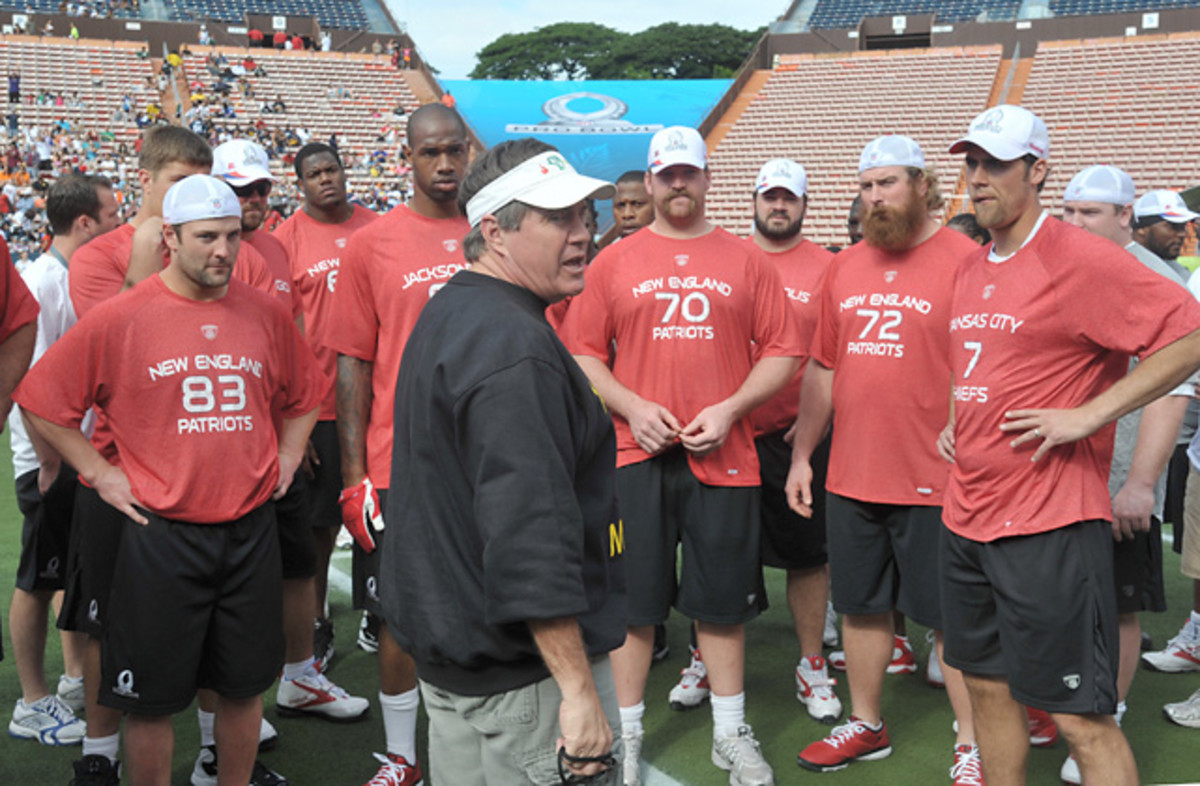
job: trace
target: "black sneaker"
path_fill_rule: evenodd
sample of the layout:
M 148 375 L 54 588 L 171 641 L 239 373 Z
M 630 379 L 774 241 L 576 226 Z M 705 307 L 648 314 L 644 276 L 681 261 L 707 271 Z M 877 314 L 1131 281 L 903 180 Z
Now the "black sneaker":
M 334 640 L 334 629 L 332 621 L 321 617 L 315 618 L 313 642 L 314 665 L 320 673 L 326 672 L 335 653 Z
M 655 625 L 654 634 L 654 640 L 652 658 L 652 662 L 655 663 L 665 660 L 670 654 L 670 648 L 667 642 L 666 631 L 664 624 Z
M 379 633 L 381 622 L 380 617 L 364 610 L 360 624 L 357 641 L 357 646 L 364 651 L 370 653 L 377 653 L 379 649 Z
M 218 782 L 218 775 L 217 756 L 215 746 L 203 746 L 198 755 L 190 781 L 193 786 L 215 786 Z M 289 782 L 284 777 L 268 768 L 256 759 L 254 765 L 249 786 L 289 786 Z
M 1147 631 L 1143 630 L 1141 633 L 1140 648 L 1142 652 L 1151 652 L 1155 650 L 1153 640 L 1151 636 Z
M 119 786 L 120 781 L 119 766 L 110 761 L 106 756 L 93 754 L 85 756 L 80 760 L 73 762 L 74 777 L 70 782 L 70 786 Z

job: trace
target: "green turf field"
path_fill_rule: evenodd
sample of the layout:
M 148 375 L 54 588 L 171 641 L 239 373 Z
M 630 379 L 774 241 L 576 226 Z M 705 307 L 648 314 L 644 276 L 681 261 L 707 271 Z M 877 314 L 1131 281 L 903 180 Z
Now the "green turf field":
M 953 742 L 952 717 L 943 691 L 927 687 L 922 675 L 889 677 L 883 704 L 895 753 L 881 762 L 858 764 L 838 773 L 812 774 L 795 766 L 795 753 L 829 729 L 809 719 L 794 697 L 792 672 L 797 655 L 790 619 L 782 600 L 782 573 L 770 570 L 767 583 L 775 606 L 749 627 L 747 665 L 748 716 L 781 785 L 803 783 L 911 786 L 947 783 Z M 362 786 L 377 769 L 370 753 L 383 750 L 383 731 L 379 721 L 374 657 L 354 647 L 357 620 L 335 574 L 331 599 L 338 653 L 329 676 L 351 692 L 372 698 L 372 712 L 365 721 L 344 726 L 313 719 L 277 719 L 271 694 L 265 711 L 281 733 L 279 748 L 262 756 L 265 762 L 288 777 L 293 786 Z M 686 658 L 687 622 L 676 617 L 669 628 L 672 657 L 652 670 L 647 695 L 645 760 L 676 782 L 693 786 L 726 784 L 728 777 L 709 763 L 710 717 L 707 707 L 686 713 L 669 711 L 665 698 Z M 1142 671 L 1138 676 L 1124 723 L 1146 783 L 1172 784 L 1200 781 L 1200 732 L 1173 726 L 1161 717 L 1162 703 L 1182 700 L 1200 685 L 1200 675 L 1163 675 Z M 71 778 L 70 762 L 78 757 L 78 748 L 54 749 L 0 735 L 0 786 L 65 786 Z M 20 519 L 15 504 L 6 434 L 0 452 L 0 618 L 4 620 L 6 654 L 12 650 L 7 637 L 7 614 L 19 550 Z M 1178 573 L 1178 558 L 1168 549 L 1166 574 L 1171 613 L 1145 616 L 1145 624 L 1159 647 L 1177 631 L 1190 599 L 1190 588 Z M 194 711 L 178 716 L 173 784 L 187 785 L 199 741 Z M 1055 748 L 1031 751 L 1029 784 L 1054 784 L 1067 748 L 1060 742 Z M 12 656 L 0 664 L 0 716 L 6 724 L 19 691 Z M 53 685 L 62 666 L 55 639 L 47 670 Z M 910 631 L 921 662 L 928 651 L 921 629 Z M 349 556 L 341 552 L 334 557 L 334 567 L 349 575 Z M 837 691 L 846 700 L 844 684 Z M 417 735 L 424 740 L 423 722 Z

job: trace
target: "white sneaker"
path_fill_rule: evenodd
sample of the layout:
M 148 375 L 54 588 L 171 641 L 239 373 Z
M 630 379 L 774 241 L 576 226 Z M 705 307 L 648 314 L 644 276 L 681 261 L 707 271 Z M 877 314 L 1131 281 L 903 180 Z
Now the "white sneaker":
M 1165 649 L 1160 651 L 1143 653 L 1141 659 L 1144 666 L 1149 669 L 1160 672 L 1177 673 L 1200 671 L 1200 627 L 1191 615 L 1178 634 L 1169 641 Z
M 277 730 L 264 715 L 261 720 L 258 750 L 261 752 L 271 750 L 277 745 L 279 736 Z
M 623 772 L 623 786 L 641 786 L 641 752 L 644 739 L 644 730 L 634 732 L 630 731 L 622 731 L 622 740 L 624 749 Z
M 82 678 L 74 680 L 64 675 L 60 676 L 56 692 L 60 701 L 74 712 L 78 713 L 84 709 L 86 699 L 85 690 Z
M 44 745 L 53 746 L 64 746 L 80 744 L 86 732 L 86 725 L 55 695 L 51 694 L 43 697 L 29 706 L 21 699 L 17 699 L 9 727 L 10 736 L 26 739 L 35 739 Z
M 941 667 L 940 661 L 937 654 L 935 635 L 933 631 L 929 630 L 926 634 L 926 639 L 930 646 L 926 670 L 926 677 L 927 683 L 934 687 L 941 688 L 945 688 L 945 682 Z
M 1082 784 L 1082 777 L 1078 766 L 1073 755 L 1069 755 L 1061 767 L 1060 772 L 1060 780 L 1065 784 Z
M 821 656 L 810 656 L 802 659 L 795 669 L 796 698 L 804 704 L 810 716 L 820 722 L 834 724 L 842 714 L 842 705 L 833 688 L 837 680 L 829 677 L 826 661 Z
M 363 718 L 369 709 L 369 702 L 366 698 L 350 696 L 347 692 L 333 683 L 322 674 L 312 670 L 300 677 L 290 680 L 284 678 L 280 681 L 277 693 L 276 708 L 279 715 L 286 717 L 306 715 L 317 715 L 333 721 L 351 721 Z
M 825 617 L 825 624 L 823 634 L 823 642 L 826 647 L 832 648 L 838 646 L 839 640 L 839 633 L 836 626 L 837 616 L 830 599 L 827 603 Z
M 1179 725 L 1192 728 L 1200 728 L 1200 690 L 1196 690 L 1188 699 L 1181 702 L 1164 705 L 1163 711 L 1167 719 Z
M 681 677 L 675 686 L 669 691 L 669 706 L 675 710 L 685 710 L 697 707 L 709 698 L 710 690 L 706 668 L 699 649 L 691 649 L 692 656 L 690 664 L 681 671 Z
M 759 744 L 754 737 L 750 726 L 744 725 L 739 727 L 736 735 L 714 738 L 711 755 L 712 764 L 730 773 L 729 780 L 730 786 L 774 786 L 773 770 L 763 757 Z

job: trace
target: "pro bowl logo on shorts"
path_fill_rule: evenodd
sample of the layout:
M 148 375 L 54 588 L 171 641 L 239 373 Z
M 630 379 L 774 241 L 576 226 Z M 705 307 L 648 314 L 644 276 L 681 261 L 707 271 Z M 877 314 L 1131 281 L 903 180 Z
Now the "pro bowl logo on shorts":
M 98 602 L 94 597 L 89 603 L 87 616 L 88 620 L 94 623 L 99 623 Z
M 1068 689 L 1073 691 L 1079 689 L 1081 682 L 1081 677 L 1077 672 L 1072 674 L 1069 674 L 1062 677 L 1062 682 Z
M 139 694 L 134 689 L 134 676 L 132 670 L 125 669 L 118 674 L 116 683 L 112 693 L 129 698 L 139 698 Z
M 663 128 L 662 124 L 636 125 L 621 118 L 629 111 L 626 103 L 611 96 L 586 91 L 565 94 L 546 101 L 541 108 L 547 119 L 535 124 L 514 123 L 505 125 L 505 132 L 523 134 L 535 133 L 542 134 L 632 134 L 653 133 Z M 589 111 L 571 107 L 572 103 L 581 100 L 601 103 L 600 108 Z

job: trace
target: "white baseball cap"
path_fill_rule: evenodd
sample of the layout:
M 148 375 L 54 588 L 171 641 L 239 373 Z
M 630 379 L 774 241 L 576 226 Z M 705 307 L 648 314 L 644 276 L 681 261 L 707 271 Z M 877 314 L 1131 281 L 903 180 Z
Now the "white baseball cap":
M 1109 165 L 1093 165 L 1082 170 L 1074 176 L 1065 189 L 1063 197 L 1063 202 L 1093 202 L 1108 203 L 1121 206 L 1133 204 L 1136 195 L 1134 184 L 1131 177 L 1122 169 Z
M 761 193 L 778 187 L 786 189 L 798 197 L 806 196 L 807 180 L 806 172 L 803 166 L 789 159 L 773 159 L 766 162 L 760 170 L 756 180 L 755 191 Z
M 241 206 L 231 187 L 222 180 L 209 175 L 195 174 L 182 179 L 171 186 L 164 198 L 162 211 L 164 224 L 177 225 L 199 220 L 242 216 Z
M 1147 193 L 1135 201 L 1133 211 L 1135 219 L 1154 217 L 1161 218 L 1169 222 L 1178 224 L 1190 222 L 1200 217 L 1198 213 L 1191 211 L 1178 193 L 1167 190 L 1154 190 Z
M 610 199 L 616 191 L 611 183 L 579 174 L 559 151 L 550 150 L 528 159 L 487 184 L 468 201 L 466 210 L 470 227 L 478 226 L 484 215 L 493 213 L 511 202 L 518 201 L 531 206 L 548 210 L 556 210 L 572 206 L 587 198 Z
M 655 174 L 668 167 L 676 165 L 685 165 L 704 170 L 707 166 L 707 148 L 698 131 L 693 128 L 685 126 L 670 126 L 659 131 L 652 137 L 648 155 L 648 167 L 651 173 Z
M 965 152 L 968 143 L 976 145 L 998 160 L 1011 161 L 1030 154 L 1040 159 L 1047 159 L 1049 151 L 1049 137 L 1046 125 L 1039 117 L 1023 107 L 1008 104 L 995 106 L 976 116 L 969 125 L 967 135 L 954 143 L 948 151 L 953 154 Z
M 241 186 L 261 180 L 268 180 L 273 182 L 277 179 L 270 172 L 268 155 L 261 146 L 249 140 L 236 139 L 223 143 L 214 149 L 213 156 L 212 175 L 223 179 L 234 186 Z
M 911 138 L 901 135 L 884 135 L 873 140 L 865 146 L 861 154 L 858 170 L 860 174 L 869 169 L 888 166 L 899 166 L 925 169 L 925 158 L 921 147 Z

